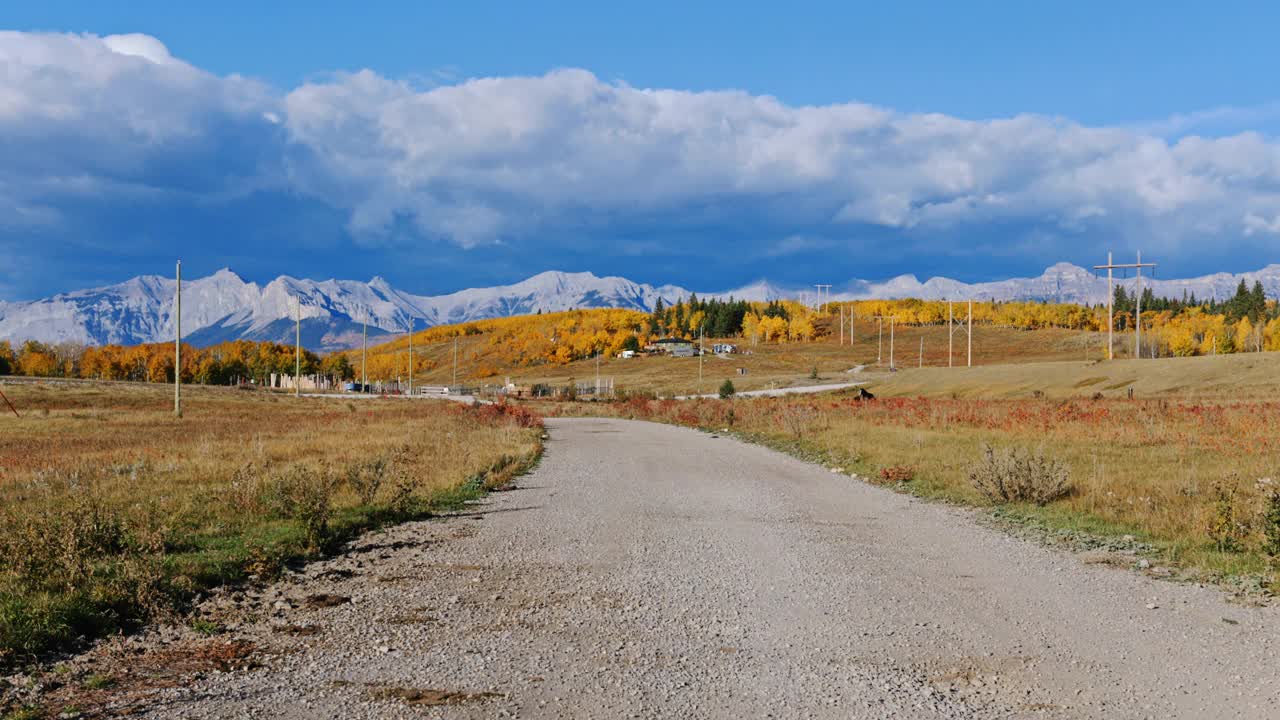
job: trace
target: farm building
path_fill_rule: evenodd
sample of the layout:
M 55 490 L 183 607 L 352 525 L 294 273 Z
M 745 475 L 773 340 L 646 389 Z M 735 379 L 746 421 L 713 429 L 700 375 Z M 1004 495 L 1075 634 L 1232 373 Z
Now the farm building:
M 655 350 L 668 353 L 674 355 L 678 353 L 688 353 L 693 351 L 694 345 L 692 341 L 678 338 L 664 338 L 656 341 L 652 344 Z

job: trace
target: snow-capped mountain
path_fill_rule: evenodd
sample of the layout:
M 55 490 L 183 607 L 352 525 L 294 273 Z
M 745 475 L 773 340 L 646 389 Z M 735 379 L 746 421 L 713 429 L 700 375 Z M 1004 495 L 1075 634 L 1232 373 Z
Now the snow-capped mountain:
M 620 307 L 648 311 L 660 297 L 668 304 L 689 296 L 689 291 L 673 285 L 654 286 L 618 277 L 598 277 L 590 273 L 545 272 L 511 285 L 464 290 L 441 296 L 418 296 L 394 288 L 382 277 L 366 282 L 342 280 L 317 281 L 283 276 L 259 287 L 225 268 L 206 278 L 184 281 L 182 319 L 183 339 L 199 346 L 240 338 L 293 342 L 295 312 L 301 316 L 304 346 L 321 350 L 358 345 L 364 322 L 371 337 L 406 332 L 412 319 L 417 327 L 512 315 L 598 307 Z M 174 279 L 143 275 L 113 286 L 71 292 L 36 301 L 0 303 L 0 339 L 94 344 L 168 341 L 174 335 Z M 1059 263 L 1038 277 L 969 284 L 939 276 L 923 282 L 908 274 L 881 283 L 853 280 L 832 290 L 831 299 L 891 298 L 1030 300 L 1100 303 L 1107 299 L 1107 277 L 1068 263 Z M 1280 296 L 1280 264 L 1256 272 L 1237 274 L 1222 273 L 1186 280 L 1143 280 L 1157 295 L 1169 297 L 1228 298 L 1240 282 L 1261 281 L 1270 297 Z M 702 297 L 730 297 L 757 301 L 814 296 L 810 288 L 782 288 L 762 280 L 731 291 L 699 293 Z M 1138 280 L 1131 277 L 1116 281 L 1132 288 Z
M 1069 263 L 1057 263 L 1035 278 L 1020 278 L 969 284 L 938 276 L 921 283 L 914 275 L 903 275 L 881 283 L 853 280 L 842 293 L 832 293 L 832 299 L 913 298 L 936 300 L 1040 300 L 1058 302 L 1097 304 L 1106 302 L 1109 294 L 1106 271 L 1095 272 Z M 1140 282 L 1131 269 L 1126 277 L 1115 271 L 1114 281 L 1133 292 L 1141 281 L 1142 288 L 1150 288 L 1157 297 L 1179 298 L 1192 295 L 1200 299 L 1226 299 L 1233 295 L 1242 279 L 1251 287 L 1255 281 L 1261 281 L 1269 298 L 1280 296 L 1280 264 L 1272 264 L 1258 271 L 1237 274 L 1221 273 L 1188 279 L 1152 279 L 1148 270 Z
M 416 328 L 502 316 L 598 307 L 651 309 L 659 297 L 669 303 L 691 294 L 684 288 L 636 283 L 621 277 L 598 277 L 590 273 L 544 272 L 512 285 L 464 290 L 441 296 L 417 296 L 394 288 L 380 276 L 366 282 L 339 280 L 316 281 L 282 276 L 262 286 L 246 281 L 227 268 L 207 277 L 183 282 L 182 328 L 184 340 L 200 346 L 236 339 L 293 341 L 295 313 L 301 317 L 304 346 L 321 350 L 358 345 L 365 322 L 371 337 L 405 332 L 413 319 Z M 93 344 L 159 342 L 174 337 L 174 279 L 144 275 L 116 285 L 72 292 L 30 302 L 0 303 L 0 339 Z

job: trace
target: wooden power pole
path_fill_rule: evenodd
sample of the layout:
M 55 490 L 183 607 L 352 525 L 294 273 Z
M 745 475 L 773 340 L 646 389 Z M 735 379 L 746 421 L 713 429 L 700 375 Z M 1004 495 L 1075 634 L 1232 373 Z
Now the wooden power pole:
M 890 344 L 890 357 L 889 366 L 891 370 L 896 369 L 895 360 L 895 350 L 894 352 L 895 344 L 895 332 L 896 316 L 891 316 L 890 319 L 891 323 Z
M 413 394 L 413 375 L 414 371 L 413 354 L 413 339 L 415 320 L 411 315 L 410 320 L 409 343 L 409 350 L 408 389 L 408 393 L 411 398 Z
M 367 319 L 363 322 L 362 329 L 362 363 L 361 372 L 362 376 L 361 393 L 367 392 Z
M 968 302 L 968 330 L 967 334 L 968 344 L 968 367 L 972 367 L 973 353 L 972 347 L 973 345 L 973 337 L 972 333 L 973 327 L 973 302 L 971 298 Z
M 181 399 L 181 262 L 178 261 L 176 267 L 175 321 L 175 360 L 174 373 L 175 377 L 174 414 L 176 418 L 182 418 Z
M 1136 269 L 1138 279 L 1135 334 L 1135 358 L 1140 358 L 1141 322 L 1142 268 L 1156 268 L 1156 263 L 1142 263 L 1141 254 L 1139 250 L 1136 263 L 1118 264 L 1113 262 L 1113 255 L 1109 251 L 1107 264 L 1095 266 L 1095 270 L 1106 269 L 1108 273 L 1108 359 L 1114 359 L 1114 281 L 1113 270 L 1118 269 Z
M 295 397 L 300 397 L 300 367 L 301 357 L 300 334 L 300 298 L 295 300 Z

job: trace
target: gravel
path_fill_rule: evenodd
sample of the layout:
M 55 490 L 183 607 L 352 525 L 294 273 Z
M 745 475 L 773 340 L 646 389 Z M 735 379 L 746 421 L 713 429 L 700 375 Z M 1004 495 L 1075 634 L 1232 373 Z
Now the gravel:
M 921 502 L 758 446 L 665 425 L 606 419 L 555 419 L 543 462 L 512 491 L 492 495 L 469 512 L 444 520 L 410 523 L 362 538 L 349 551 L 237 602 L 243 621 L 228 628 L 228 636 L 257 643 L 259 668 L 203 675 L 186 687 L 158 691 L 151 718 L 641 717 L 904 718 L 1132 718 L 1273 717 L 1280 690 L 1280 625 L 1277 609 L 1230 606 L 1216 589 L 1162 581 L 1039 546 L 974 522 L 967 511 Z

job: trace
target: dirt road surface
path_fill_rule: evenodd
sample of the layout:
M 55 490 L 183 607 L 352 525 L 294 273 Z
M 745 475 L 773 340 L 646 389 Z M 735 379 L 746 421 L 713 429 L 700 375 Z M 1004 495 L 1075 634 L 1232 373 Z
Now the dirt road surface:
M 780 397 L 788 395 L 805 394 L 814 394 L 841 390 L 866 385 L 866 382 L 845 382 L 843 383 L 834 383 L 776 388 L 741 391 L 734 394 L 738 397 Z M 702 398 L 719 398 L 719 393 L 707 393 L 705 394 L 675 396 L 675 399 L 682 400 Z
M 923 503 L 753 445 L 670 426 L 604 419 L 552 419 L 545 461 L 512 491 L 493 495 L 473 512 L 447 520 L 408 524 L 364 538 L 351 551 L 248 599 L 262 617 L 230 631 L 262 647 L 259 669 L 207 675 L 189 687 L 167 691 L 152 717 L 733 718 L 1274 718 L 1280 715 L 1280 612 L 1229 604 L 1220 590 L 1151 579 L 1129 570 L 1086 564 L 1077 556 L 1040 547 L 976 524 L 970 511 Z

